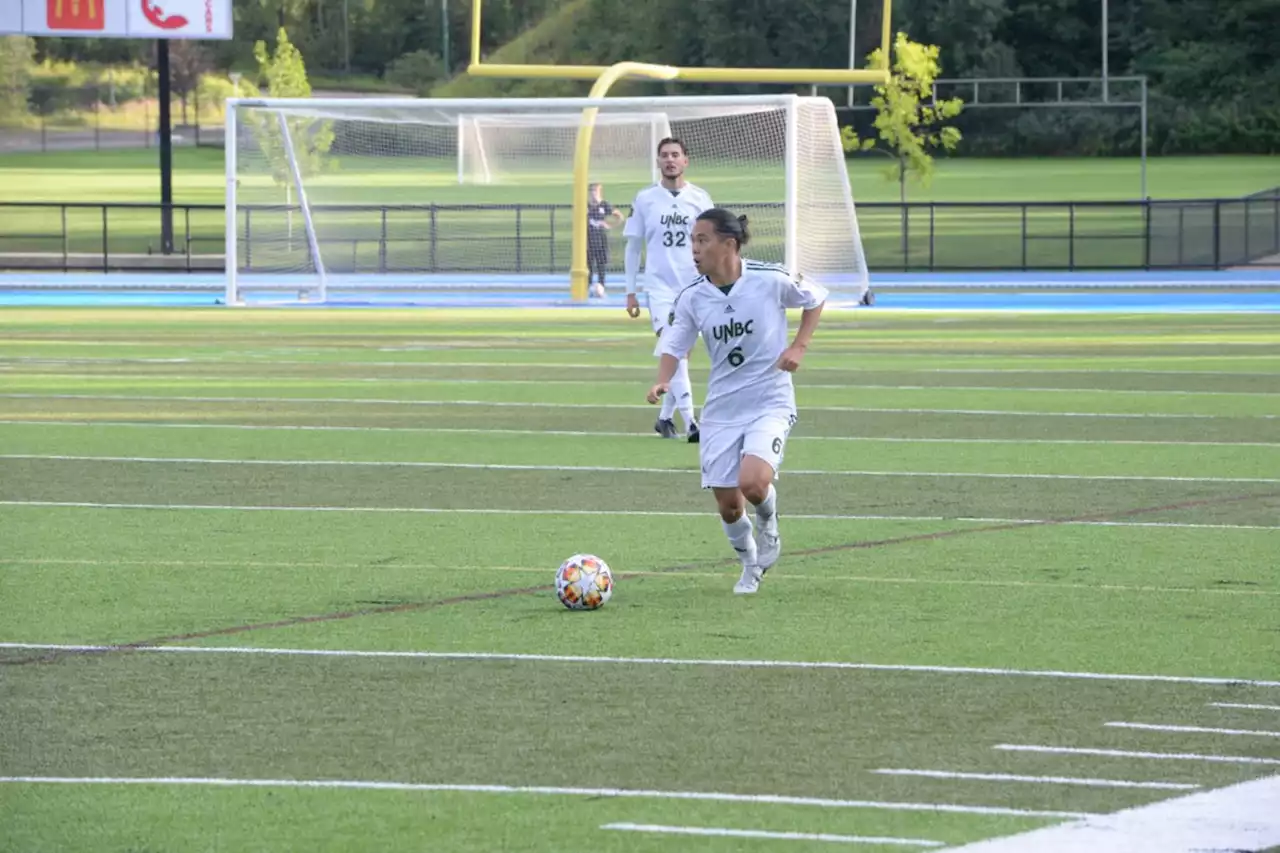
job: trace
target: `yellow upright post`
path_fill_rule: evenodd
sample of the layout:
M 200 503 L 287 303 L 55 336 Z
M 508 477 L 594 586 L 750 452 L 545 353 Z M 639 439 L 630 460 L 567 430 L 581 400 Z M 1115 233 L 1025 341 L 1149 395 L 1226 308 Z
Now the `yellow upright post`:
M 570 271 L 571 297 L 575 302 L 588 300 L 589 273 L 587 253 L 588 233 L 587 213 L 590 157 L 590 151 L 598 108 L 590 107 L 584 109 L 576 140 L 573 176 L 573 193 L 571 267 Z M 589 93 L 590 99 L 603 98 L 614 82 L 629 76 L 663 80 L 675 79 L 680 74 L 676 68 L 635 62 L 621 62 L 607 68 L 598 78 Z

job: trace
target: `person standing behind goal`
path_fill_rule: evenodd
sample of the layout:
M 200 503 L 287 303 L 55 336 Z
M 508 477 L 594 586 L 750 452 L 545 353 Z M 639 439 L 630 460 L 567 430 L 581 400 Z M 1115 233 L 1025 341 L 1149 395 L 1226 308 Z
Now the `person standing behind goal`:
M 701 277 L 677 294 L 669 326 L 660 341 L 662 353 L 657 380 L 645 397 L 651 405 L 668 394 L 679 360 L 702 335 L 712 364 L 703 411 L 700 462 L 703 489 L 713 489 L 725 533 L 743 565 L 742 574 L 733 591 L 737 594 L 756 593 L 764 573 L 777 562 L 781 548 L 774 481 L 781 466 L 786 440 L 797 418 L 792 372 L 797 370 L 817 326 L 828 294 L 823 286 L 792 277 L 781 267 L 741 258 L 740 251 L 749 239 L 746 217 L 737 217 L 721 207 L 699 214 L 693 234 L 692 252 Z M 787 308 L 803 308 L 798 331 L 789 345 Z M 745 511 L 748 502 L 756 508 L 756 531 Z
M 639 192 L 634 201 L 632 214 L 624 230 L 627 241 L 625 260 L 627 311 L 632 318 L 638 317 L 640 312 L 636 291 L 642 252 L 644 256 L 645 288 L 652 327 L 659 339 L 654 351 L 655 356 L 662 355 L 662 336 L 669 319 L 676 294 L 697 277 L 691 250 L 691 232 L 695 217 L 714 206 L 708 193 L 683 178 L 689 161 L 686 145 L 679 138 L 667 137 L 657 147 L 658 164 L 662 174 L 660 182 Z M 670 383 L 670 394 L 665 396 L 654 430 L 665 439 L 678 436 L 672 416 L 678 407 L 684 422 L 688 442 L 699 443 L 700 435 L 696 419 L 687 359 L 693 340 L 680 356 Z

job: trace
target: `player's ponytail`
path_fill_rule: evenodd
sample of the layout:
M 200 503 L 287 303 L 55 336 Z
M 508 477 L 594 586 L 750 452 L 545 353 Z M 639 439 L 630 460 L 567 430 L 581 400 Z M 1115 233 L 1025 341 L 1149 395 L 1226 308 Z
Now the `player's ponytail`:
M 737 243 L 739 251 L 747 244 L 750 238 L 748 227 L 748 219 L 746 215 L 740 215 L 736 216 L 726 209 L 717 207 L 706 210 L 697 217 L 697 221 L 706 221 L 711 223 L 716 234 L 722 238 L 733 238 Z

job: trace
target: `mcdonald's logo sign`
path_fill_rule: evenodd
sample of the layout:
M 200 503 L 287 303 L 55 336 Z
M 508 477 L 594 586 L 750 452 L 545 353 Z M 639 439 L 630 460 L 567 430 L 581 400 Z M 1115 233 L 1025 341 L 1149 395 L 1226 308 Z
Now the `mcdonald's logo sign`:
M 47 0 L 47 25 L 50 30 L 103 30 L 105 26 L 105 0 Z

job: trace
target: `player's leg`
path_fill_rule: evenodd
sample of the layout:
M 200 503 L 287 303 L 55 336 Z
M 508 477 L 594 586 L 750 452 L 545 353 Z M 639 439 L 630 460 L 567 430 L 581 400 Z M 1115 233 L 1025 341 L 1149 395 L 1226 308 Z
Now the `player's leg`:
M 748 428 L 744 437 L 743 457 L 739 470 L 739 487 L 747 501 L 756 508 L 756 538 L 761 575 L 775 564 L 780 554 L 781 544 L 777 516 L 777 497 L 774 482 L 783 460 L 786 442 L 793 420 L 790 416 L 768 416 L 758 420 Z
M 602 237 L 592 233 L 589 240 L 588 250 L 589 272 L 589 283 L 592 278 L 597 279 L 597 284 L 593 289 L 593 295 L 600 297 L 605 296 L 605 272 L 608 262 L 608 245 Z
M 693 390 L 689 372 L 687 357 L 680 359 L 677 370 L 670 383 L 670 395 L 673 399 L 674 406 L 680 411 L 684 423 L 687 437 L 690 443 L 698 443 L 700 436 L 698 427 L 694 415 Z
M 655 431 L 663 438 L 676 438 L 678 434 L 673 419 L 677 404 L 677 387 L 673 376 L 669 393 L 665 394 L 661 401 L 659 416 L 654 426 Z M 667 324 L 674 303 L 656 298 L 650 293 L 648 300 L 651 324 L 657 337 L 654 350 L 655 357 L 661 358 L 661 335 Z
M 743 494 L 736 484 L 739 477 L 739 468 L 742 458 L 742 431 L 738 428 L 709 429 L 699 447 L 703 487 L 713 490 L 724 532 L 742 565 L 742 576 L 734 588 L 735 594 L 753 594 L 758 587 L 760 573 L 757 550 L 751 518 L 747 512 Z

